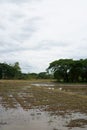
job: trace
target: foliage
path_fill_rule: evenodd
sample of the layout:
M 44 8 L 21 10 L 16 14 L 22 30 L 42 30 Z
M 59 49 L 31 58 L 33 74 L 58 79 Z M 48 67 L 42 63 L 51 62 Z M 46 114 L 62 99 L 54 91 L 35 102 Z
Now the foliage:
M 48 70 L 51 70 L 54 74 L 54 78 L 58 80 L 58 81 L 69 82 L 87 82 L 87 59 L 74 60 L 72 59 L 61 59 L 54 61 L 52 63 L 51 62 L 49 67 Z
M 37 79 L 37 74 L 35 73 L 28 73 L 27 76 L 28 79 Z
M 50 79 L 51 77 L 49 76 L 51 75 L 46 72 L 41 72 L 38 74 L 38 78 L 41 79 Z
M 17 61 L 14 65 L 10 65 L 6 63 L 0 63 L 0 79 L 18 79 L 19 78 L 21 74 L 21 70 L 19 66 L 19 64 Z
M 41 73 L 36 74 L 38 73 L 25 73 L 27 74 L 23 73 L 22 72 L 21 79 L 30 79 L 28 80 L 33 79 L 50 79 L 52 76 L 46 72 L 39 72 Z

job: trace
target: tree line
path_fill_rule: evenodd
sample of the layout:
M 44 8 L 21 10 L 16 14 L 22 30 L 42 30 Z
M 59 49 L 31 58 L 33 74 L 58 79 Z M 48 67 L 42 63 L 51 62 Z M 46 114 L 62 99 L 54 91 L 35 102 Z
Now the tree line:
M 55 79 L 56 79 L 61 82 L 87 82 L 87 59 L 74 60 L 72 59 L 58 59 L 60 60 L 56 60 L 52 62 L 51 62 L 47 70 L 53 74 Z
M 1 63 L 0 64 L 0 79 L 18 79 L 20 77 L 21 73 L 21 69 L 18 62 L 17 62 L 13 64 Z
M 52 78 L 56 79 L 60 82 L 87 82 L 87 59 L 74 60 L 72 59 L 58 59 L 60 60 L 56 60 L 50 63 L 49 67 L 48 67 L 46 72 L 41 72 L 37 74 L 38 73 L 22 73 L 19 63 L 20 62 L 13 63 L 15 64 L 0 63 L 0 79 L 23 79 L 27 80 L 32 79 L 52 79 Z
M 17 62 L 13 64 L 1 63 L 0 64 L 0 79 L 22 79 L 26 80 L 35 79 L 47 79 L 51 78 L 51 75 L 46 72 L 41 72 L 37 74 L 38 73 L 24 73 L 22 72 L 20 67 L 19 62 Z

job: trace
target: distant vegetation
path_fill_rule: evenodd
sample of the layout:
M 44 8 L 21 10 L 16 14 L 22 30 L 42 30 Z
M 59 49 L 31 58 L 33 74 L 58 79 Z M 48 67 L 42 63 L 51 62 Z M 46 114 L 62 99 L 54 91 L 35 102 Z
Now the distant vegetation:
M 28 74 L 24 73 L 21 73 L 21 75 L 20 79 L 26 79 L 24 80 L 28 79 L 30 80 L 33 79 L 51 79 L 52 78 L 51 74 L 49 74 L 46 72 L 39 72 L 41 73 L 36 74 L 38 73 L 26 73 Z
M 51 75 L 46 72 L 41 72 L 37 74 L 38 73 L 22 73 L 21 69 L 19 65 L 19 62 L 17 62 L 13 64 L 1 63 L 0 64 L 0 79 L 25 79 L 23 80 L 32 79 L 47 79 L 51 78 Z
M 0 79 L 22 79 L 26 80 L 35 79 L 55 79 L 60 82 L 87 82 L 87 59 L 74 60 L 72 59 L 61 59 L 54 61 L 52 63 L 51 62 L 46 72 L 41 72 L 37 74 L 38 73 L 22 73 L 19 63 L 20 62 L 13 63 L 15 64 L 0 63 Z
M 48 68 L 48 72 L 49 70 L 52 74 L 53 73 L 55 79 L 56 79 L 61 82 L 87 82 L 87 59 L 74 60 L 72 59 L 61 59 L 54 61 L 51 63 L 50 64 Z
M 12 65 L 10 64 L 4 63 L 0 63 L 0 79 L 18 79 L 19 78 L 21 74 L 21 70 L 18 62 L 16 62 L 16 63 Z

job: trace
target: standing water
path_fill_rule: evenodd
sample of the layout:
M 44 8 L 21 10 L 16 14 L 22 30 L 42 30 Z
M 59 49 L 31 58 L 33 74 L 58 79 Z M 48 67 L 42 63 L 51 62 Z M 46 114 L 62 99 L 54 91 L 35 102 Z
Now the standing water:
M 1 89 L 0 105 L 0 130 L 70 130 L 68 129 L 77 130 L 87 130 L 87 116 L 84 114 L 79 113 L 81 112 L 73 112 L 71 111 L 68 115 L 65 111 L 69 109 L 65 106 L 70 103 L 71 103 L 72 107 L 72 109 L 75 104 L 75 102 L 73 105 L 71 101 L 73 101 L 73 95 L 69 94 L 67 98 L 67 95 L 68 93 L 61 91 L 58 88 L 57 90 L 53 84 L 31 84 L 33 85 L 22 87 L 10 87 L 6 89 L 6 87 Z M 63 112 L 64 110 L 65 114 L 66 115 L 58 115 L 58 112 Z M 76 127 L 74 126 L 72 121 L 76 121 Z M 81 125 L 81 128 L 78 124 L 78 121 Z M 78 102 L 80 100 L 78 97 Z M 84 98 L 81 100 L 84 101 Z M 84 128 L 83 126 L 82 124 L 84 124 Z M 77 97 L 75 98 L 76 100 L 77 98 Z M 48 107 L 47 109 L 45 108 Z M 71 121 L 71 125 L 70 123 Z

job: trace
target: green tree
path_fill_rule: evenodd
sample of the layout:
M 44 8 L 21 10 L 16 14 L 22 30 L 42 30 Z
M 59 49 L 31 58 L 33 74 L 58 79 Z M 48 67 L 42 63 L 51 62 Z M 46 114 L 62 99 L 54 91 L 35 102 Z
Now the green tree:
M 71 63 L 71 68 L 69 72 L 70 81 L 73 82 L 80 82 L 81 78 L 81 75 L 83 70 L 82 69 L 83 67 L 82 62 L 84 61 L 80 60 L 74 60 L 72 65 Z
M 38 74 L 38 78 L 41 79 L 50 79 L 51 78 L 50 74 L 49 74 L 46 72 L 41 72 Z
M 15 79 L 16 77 L 16 79 L 20 77 L 21 71 L 20 66 L 19 68 L 19 63 L 18 62 L 13 65 L 10 64 L 10 65 L 6 63 L 0 63 L 0 79 Z
M 70 59 L 59 59 L 61 60 L 57 60 L 49 64 L 51 65 L 49 66 L 48 70 L 51 70 L 54 74 L 54 78 L 58 80 L 58 81 L 71 82 L 87 82 L 87 59 L 74 60 Z
M 82 68 L 81 77 L 83 82 L 87 82 L 87 59 L 81 60 L 82 62 Z
M 52 72 L 54 72 L 54 78 L 58 80 L 58 81 L 62 81 L 61 80 L 65 82 L 69 82 L 69 74 L 71 67 L 72 62 L 73 64 L 73 60 L 71 59 L 59 59 L 61 60 L 57 60 L 51 63 L 50 64 L 50 65 L 48 69 L 51 69 Z
M 21 74 L 21 69 L 19 65 L 19 62 L 17 62 L 11 67 L 13 67 L 14 73 L 15 74 L 14 78 L 16 79 L 20 78 Z

